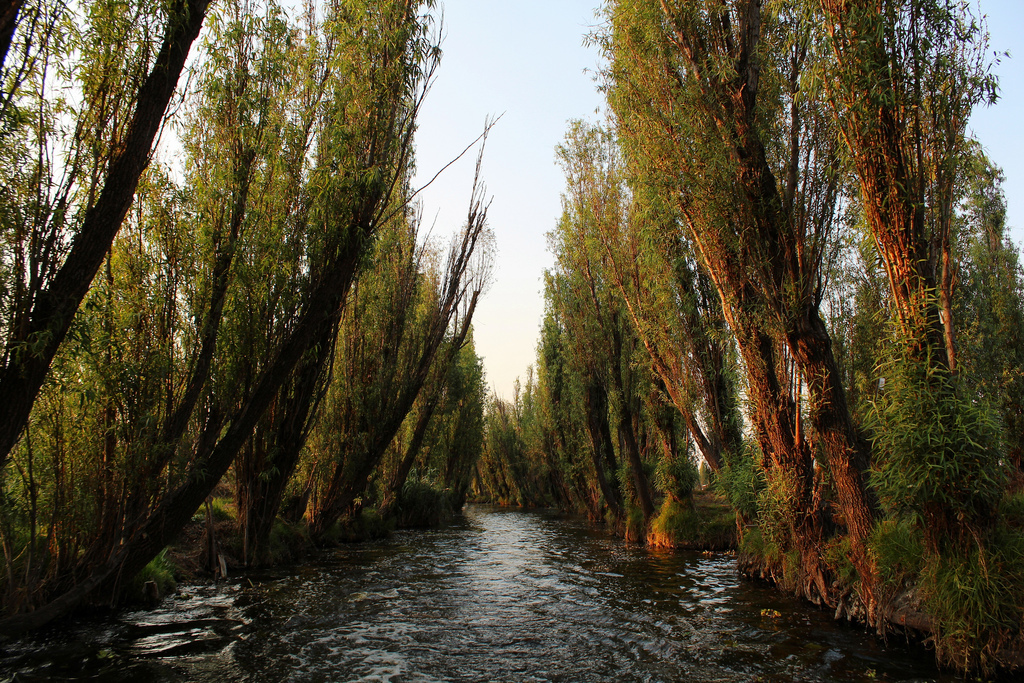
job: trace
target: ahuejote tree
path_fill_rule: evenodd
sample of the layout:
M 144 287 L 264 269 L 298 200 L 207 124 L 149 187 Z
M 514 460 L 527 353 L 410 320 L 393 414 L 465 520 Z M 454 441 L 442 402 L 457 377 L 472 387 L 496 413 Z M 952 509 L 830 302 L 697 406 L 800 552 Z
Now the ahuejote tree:
M 702 267 L 715 286 L 744 363 L 751 416 L 771 487 L 787 491 L 778 497 L 793 545 L 801 557 L 800 575 L 789 582 L 814 601 L 835 602 L 820 554 L 826 537 L 821 496 L 815 495 L 814 458 L 827 469 L 852 545 L 852 560 L 860 574 L 864 603 L 872 610 L 872 564 L 866 545 L 873 526 L 873 512 L 863 476 L 869 447 L 850 419 L 842 380 L 819 309 L 842 187 L 838 135 L 820 108 L 821 93 L 808 86 L 804 75 L 818 57 L 811 23 L 795 7 L 744 0 L 715 4 L 627 0 L 610 7 L 611 29 L 605 43 L 610 59 L 610 99 L 634 183 L 648 183 L 675 204 Z M 810 421 L 816 437 L 812 444 L 804 437 L 799 410 L 781 373 L 785 353 L 791 355 L 808 387 Z

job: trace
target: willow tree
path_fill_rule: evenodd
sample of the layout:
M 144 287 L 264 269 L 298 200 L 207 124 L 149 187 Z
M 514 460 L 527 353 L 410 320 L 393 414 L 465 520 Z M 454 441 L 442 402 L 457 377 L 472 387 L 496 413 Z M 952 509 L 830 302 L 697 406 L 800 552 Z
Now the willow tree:
M 381 501 L 376 509 L 383 519 L 395 517 L 399 526 L 432 526 L 463 507 L 484 440 L 483 423 L 486 398 L 482 361 L 477 357 L 470 332 L 463 339 L 453 338 L 446 339 L 435 360 L 432 371 L 402 429 L 393 441 L 389 453 L 381 463 L 377 479 Z
M 801 559 L 798 575 L 783 579 L 814 601 L 836 602 L 821 554 L 828 533 L 812 464 L 815 458 L 826 468 L 851 541 L 851 559 L 860 575 L 864 601 L 872 610 L 873 565 L 865 546 L 874 521 L 863 475 L 868 459 L 867 443 L 853 426 L 827 328 L 819 311 L 830 249 L 842 196 L 841 152 L 837 132 L 823 112 L 821 93 L 807 86 L 804 75 L 818 58 L 812 24 L 790 4 L 764 6 L 757 0 L 712 3 L 624 0 L 610 7 L 610 97 L 635 183 L 650 183 L 675 204 L 702 268 L 714 284 L 744 363 L 752 421 L 765 462 L 774 509 L 766 518 L 782 528 L 770 531 L 776 541 L 797 551 Z M 805 436 L 784 369 L 787 354 L 796 362 L 810 396 L 808 414 L 816 437 L 813 444 Z
M 439 257 L 433 269 L 429 268 L 424 250 L 416 244 L 418 218 L 408 213 L 395 216 L 388 243 L 380 246 L 374 269 L 359 279 L 344 318 L 334 354 L 332 380 L 311 450 L 309 474 L 311 496 L 306 513 L 313 538 L 322 538 L 334 522 L 351 511 L 356 499 L 361 499 L 372 477 L 417 399 L 443 349 L 442 368 L 449 366 L 468 333 L 477 303 L 489 279 L 491 257 L 482 184 L 474 188 L 465 226 L 453 239 L 443 263 Z M 454 342 L 445 347 L 446 338 Z
M 176 466 L 157 473 L 165 482 L 163 491 L 142 517 L 134 519 L 116 547 L 72 581 L 37 599 L 47 602 L 32 612 L 8 617 L 0 625 L 4 633 L 33 628 L 66 612 L 92 593 L 116 594 L 121 584 L 149 562 L 190 519 L 230 465 L 281 387 L 310 353 L 330 353 L 315 343 L 336 325 L 358 267 L 380 226 L 388 221 L 396 192 L 407 175 L 416 115 L 439 52 L 430 38 L 428 22 L 417 3 L 374 1 L 330 6 L 323 19 L 322 40 L 309 40 L 308 48 L 322 51 L 324 68 L 319 74 L 326 95 L 314 110 L 312 146 L 302 157 L 301 183 L 293 187 L 301 208 L 289 226 L 308 238 L 300 251 L 301 298 L 293 314 L 274 322 L 275 338 L 249 386 L 234 386 L 229 401 L 215 393 L 206 395 L 188 419 L 190 438 L 175 444 Z
M 816 4 L 824 21 L 833 62 L 826 65 L 822 81 L 855 168 L 865 213 L 877 249 L 887 273 L 899 345 L 885 371 L 894 380 L 880 408 L 879 449 L 883 457 L 879 482 L 883 495 L 918 513 L 929 547 L 936 552 L 947 543 L 970 545 L 978 529 L 988 526 L 1002 487 L 996 450 L 991 447 L 991 427 L 958 385 L 954 306 L 955 267 L 951 236 L 958 182 L 967 143 L 964 133 L 973 106 L 995 95 L 985 56 L 986 38 L 965 3 L 955 0 L 914 1 L 889 0 L 861 5 L 823 1 Z M 886 425 L 899 420 L 902 434 L 923 434 L 951 410 L 958 415 L 957 428 L 925 450 L 895 436 Z M 914 416 L 901 409 L 908 401 L 922 408 Z M 895 494 L 907 485 L 914 495 Z M 925 466 L 931 483 L 924 484 Z
M 979 393 L 983 400 L 996 407 L 1001 417 L 1004 454 L 1014 469 L 1018 488 L 1024 481 L 1024 274 L 1018 250 L 1010 240 L 1006 223 L 1006 200 L 1002 184 L 1004 180 L 1002 171 L 976 146 L 967 160 L 966 204 L 963 225 L 966 259 L 970 265 L 962 269 L 960 306 L 956 309 L 964 327 L 963 354 L 968 376 L 980 378 Z
M 626 187 L 626 170 L 614 133 L 582 122 L 573 122 L 560 150 L 571 190 L 577 202 L 588 207 L 589 246 L 597 251 L 593 257 L 607 261 L 609 278 L 649 356 L 652 367 L 666 393 L 682 417 L 703 459 L 717 472 L 727 454 L 738 455 L 741 449 L 741 420 L 732 362 L 731 341 L 721 314 L 721 305 L 709 277 L 697 267 L 683 233 L 679 229 L 674 205 L 640 182 L 635 193 Z
M 637 340 L 621 300 L 615 290 L 606 256 L 590 244 L 598 238 L 593 229 L 599 207 L 586 201 L 586 193 L 581 186 L 588 179 L 575 172 L 575 160 L 567 147 L 559 147 L 558 156 L 565 172 L 567 188 L 563 196 L 563 213 L 557 228 L 551 235 L 551 244 L 556 260 L 556 276 L 553 303 L 558 309 L 568 331 L 567 344 L 579 367 L 584 368 L 590 381 L 587 391 L 588 419 L 600 421 L 607 414 L 616 415 L 614 423 L 619 442 L 621 456 L 627 464 L 633 493 L 645 520 L 654 514 L 654 505 L 649 478 L 645 470 L 639 441 L 641 372 L 633 364 Z M 598 422 L 597 429 L 591 427 L 596 466 L 599 461 L 614 456 L 604 428 Z M 613 203 L 616 198 L 608 195 L 605 200 Z
M 20 43 L 26 54 L 13 73 L 3 72 L 4 87 L 17 88 L 4 97 L 5 119 L 15 107 L 22 115 L 11 118 L 14 130 L 6 134 L 1 172 L 6 190 L 3 200 L 3 285 L 0 289 L 2 356 L 0 360 L 0 395 L 6 396 L 0 417 L 0 466 L 4 465 L 23 431 L 53 361 L 127 213 L 190 50 L 206 16 L 209 0 L 183 0 L 163 5 L 140 3 L 115 9 L 100 3 L 81 8 L 82 15 L 62 11 L 63 3 L 45 4 L 29 19 L 12 4 L 14 28 L 0 27 L 1 32 L 41 32 L 23 37 Z M 50 98 L 59 83 L 76 93 L 76 97 Z

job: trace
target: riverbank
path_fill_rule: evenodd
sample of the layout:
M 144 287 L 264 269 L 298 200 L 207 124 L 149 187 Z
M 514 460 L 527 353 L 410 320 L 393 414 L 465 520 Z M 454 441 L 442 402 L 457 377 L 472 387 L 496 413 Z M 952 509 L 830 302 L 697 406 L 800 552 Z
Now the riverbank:
M 732 554 L 663 550 L 627 543 L 578 517 L 555 513 L 470 505 L 447 526 L 426 532 L 400 529 L 384 540 L 344 545 L 312 555 L 300 565 L 257 570 L 204 586 L 187 586 L 152 610 L 123 610 L 105 617 L 64 623 L 60 629 L 15 643 L 0 654 L 0 680 L 39 681 L 87 677 L 98 682 L 122 680 L 272 683 L 289 680 L 389 680 L 500 681 L 581 680 L 618 683 L 651 680 L 736 683 L 763 680 L 858 682 L 871 679 L 908 683 L 925 680 L 952 683 L 956 678 L 937 671 L 929 655 L 915 647 L 883 643 L 767 586 L 739 579 Z

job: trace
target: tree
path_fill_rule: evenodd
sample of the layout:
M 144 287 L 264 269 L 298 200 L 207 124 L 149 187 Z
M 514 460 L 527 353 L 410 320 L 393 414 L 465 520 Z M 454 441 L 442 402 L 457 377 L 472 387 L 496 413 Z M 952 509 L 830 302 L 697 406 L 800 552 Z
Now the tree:
M 490 256 L 482 185 L 475 184 L 465 226 L 451 245 L 443 267 L 437 273 L 419 273 L 423 254 L 416 249 L 416 225 L 405 215 L 396 217 L 395 241 L 379 253 L 378 271 L 360 283 L 345 319 L 334 362 L 334 382 L 319 430 L 319 445 L 310 474 L 312 495 L 307 513 L 311 535 L 320 539 L 363 493 L 426 382 L 448 334 L 453 338 L 451 353 L 456 352 L 468 333 L 475 308 L 490 275 Z M 450 363 L 452 358 L 444 359 L 441 368 Z
M 610 98 L 635 179 L 668 189 L 706 274 L 715 286 L 744 363 L 752 417 L 770 484 L 778 489 L 803 566 L 799 590 L 813 600 L 833 601 L 819 556 L 824 534 L 820 496 L 814 495 L 813 455 L 828 469 L 852 543 L 854 563 L 860 573 L 865 599 L 871 610 L 872 564 L 865 545 L 873 524 L 872 506 L 862 477 L 868 461 L 868 444 L 853 426 L 828 332 L 819 311 L 841 187 L 839 141 L 828 119 L 821 115 L 815 90 L 806 88 L 802 75 L 817 58 L 810 23 L 788 5 L 763 9 L 760 2 L 743 0 L 714 7 L 689 3 L 619 2 L 611 8 L 612 29 L 606 43 L 611 59 Z M 809 416 L 816 436 L 815 448 L 803 437 L 798 406 L 790 395 L 783 370 L 787 353 L 795 361 L 810 394 Z
M 292 315 L 275 322 L 276 337 L 250 385 L 237 387 L 230 400 L 218 401 L 215 393 L 189 421 L 194 430 L 190 442 L 175 444 L 181 460 L 164 473 L 166 483 L 162 495 L 143 516 L 134 520 L 113 552 L 79 576 L 72 587 L 39 597 L 50 600 L 34 611 L 2 620 L 0 630 L 9 633 L 36 627 L 70 610 L 93 592 L 116 595 L 123 580 L 133 576 L 160 551 L 191 517 L 226 471 L 284 384 L 303 360 L 329 351 L 314 346 L 337 324 L 356 271 L 379 228 L 394 210 L 396 193 L 407 174 L 416 114 L 439 54 L 431 40 L 418 4 L 386 1 L 330 8 L 324 20 L 323 40 L 311 40 L 309 46 L 323 52 L 325 98 L 315 114 L 315 149 L 301 157 L 304 167 L 298 191 L 302 207 L 296 218 L 299 234 L 310 237 L 301 250 L 302 296 Z
M 55 356 L 126 215 L 190 49 L 205 18 L 209 0 L 180 0 L 167 6 L 163 35 L 155 58 L 150 58 L 154 47 L 144 36 L 127 55 L 116 52 L 117 39 L 132 40 L 132 36 L 115 36 L 106 53 L 86 65 L 83 88 L 86 102 L 70 147 L 59 157 L 72 162 L 62 170 L 51 166 L 46 129 L 35 131 L 40 150 L 36 174 L 27 178 L 50 201 L 30 212 L 13 205 L 6 213 L 15 217 L 11 242 L 14 264 L 4 288 L 4 348 L 0 370 L 0 394 L 7 397 L 0 419 L 0 468 L 4 465 L 23 430 Z M 124 87 L 130 79 L 118 84 L 117 59 L 128 58 L 128 72 L 150 68 L 138 88 Z M 104 48 L 106 24 L 96 24 L 100 36 L 91 36 L 80 46 L 87 57 Z M 45 65 L 34 83 L 38 90 L 24 95 L 44 102 Z M 102 146 L 102 154 L 89 160 L 89 142 Z
M 893 384 L 879 415 L 883 439 L 904 399 L 934 401 L 933 421 L 942 420 L 944 406 L 959 404 L 967 410 L 966 397 L 959 398 L 953 298 L 955 274 L 952 229 L 957 180 L 966 143 L 964 132 L 971 110 L 977 103 L 994 97 L 994 84 L 984 57 L 985 38 L 964 1 L 938 0 L 923 2 L 895 0 L 859 5 L 821 1 L 818 5 L 827 30 L 833 60 L 826 65 L 822 80 L 858 177 L 864 210 L 875 244 L 887 273 L 899 339 L 890 367 L 905 385 Z M 962 442 L 983 443 L 981 422 L 965 419 L 966 431 L 935 450 L 956 473 L 951 478 L 963 484 L 957 493 L 946 492 L 934 500 L 921 500 L 926 538 L 934 551 L 947 542 L 970 543 L 971 529 L 988 524 L 1002 485 L 992 471 L 997 456 L 993 451 L 976 459 L 974 449 L 961 450 Z M 882 447 L 880 468 L 899 479 L 901 455 Z M 948 495 L 963 502 L 964 507 L 948 505 Z M 966 467 L 975 473 L 965 478 Z

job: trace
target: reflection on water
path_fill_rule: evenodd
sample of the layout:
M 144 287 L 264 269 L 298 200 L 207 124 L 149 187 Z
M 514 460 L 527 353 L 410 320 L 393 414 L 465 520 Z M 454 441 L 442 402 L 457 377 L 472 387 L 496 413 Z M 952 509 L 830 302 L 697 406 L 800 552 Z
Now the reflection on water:
M 420 681 L 784 681 L 939 680 L 928 654 L 891 642 L 888 649 L 859 629 L 833 623 L 829 615 L 737 578 L 732 557 L 659 552 L 628 546 L 583 522 L 543 513 L 510 511 L 470 506 L 461 520 L 443 530 L 400 532 L 387 541 L 347 546 L 299 569 L 250 576 L 233 583 L 187 589 L 162 604 L 159 610 L 122 613 L 114 620 L 78 622 L 0 651 L 0 680 L 181 681 Z

